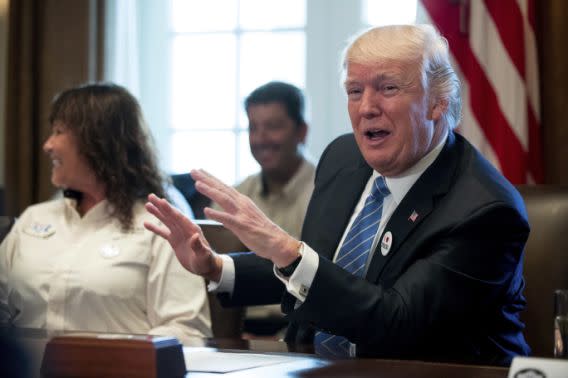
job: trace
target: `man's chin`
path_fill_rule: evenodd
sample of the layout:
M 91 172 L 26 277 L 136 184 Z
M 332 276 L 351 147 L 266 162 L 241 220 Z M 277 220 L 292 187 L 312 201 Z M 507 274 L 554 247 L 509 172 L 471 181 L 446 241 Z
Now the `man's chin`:
M 271 166 L 269 167 L 265 167 L 261 166 L 261 170 L 263 174 L 268 175 L 273 175 L 278 172 L 278 170 Z
M 52 185 L 58 189 L 66 189 L 66 185 L 60 180 L 56 177 L 52 177 L 51 180 Z
M 267 159 L 261 160 L 257 159 L 257 161 L 260 166 L 262 171 L 264 172 L 277 170 L 280 165 L 278 161 L 275 159 Z
M 274 165 L 270 164 L 272 165 L 261 165 L 261 170 L 263 174 L 270 176 L 279 175 L 279 174 L 281 170 L 278 166 Z
M 368 165 L 372 167 L 376 171 L 382 175 L 388 176 L 391 172 L 393 168 L 393 163 L 392 159 L 388 159 L 387 157 L 380 157 L 373 154 L 364 154 L 364 158 Z

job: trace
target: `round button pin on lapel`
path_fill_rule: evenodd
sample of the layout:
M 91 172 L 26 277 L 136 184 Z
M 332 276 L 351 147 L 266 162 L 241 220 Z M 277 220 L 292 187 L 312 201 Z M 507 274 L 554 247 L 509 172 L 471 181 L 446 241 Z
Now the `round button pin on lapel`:
M 383 236 L 380 247 L 381 247 L 381 252 L 383 256 L 387 255 L 391 248 L 393 239 L 391 231 L 387 231 Z

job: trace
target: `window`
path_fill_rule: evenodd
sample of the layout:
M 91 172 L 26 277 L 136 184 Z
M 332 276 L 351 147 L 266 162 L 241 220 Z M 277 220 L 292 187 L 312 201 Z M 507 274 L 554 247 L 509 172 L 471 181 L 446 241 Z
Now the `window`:
M 261 0 L 227 0 L 203 1 L 171 0 L 170 32 L 171 56 L 171 118 L 169 138 L 169 166 L 172 172 L 188 171 L 187 162 L 191 162 L 216 174 L 226 182 L 233 183 L 259 169 L 249 153 L 247 128 L 248 122 L 242 104 L 246 95 L 259 85 L 271 80 L 281 80 L 291 82 L 301 88 L 305 88 L 305 37 L 306 11 L 305 0 L 281 0 L 268 2 Z
M 186 172 L 193 168 L 204 168 L 231 185 L 259 169 L 250 153 L 248 145 L 248 122 L 243 107 L 244 98 L 255 88 L 271 80 L 287 81 L 305 90 L 309 128 L 306 149 L 307 156 L 316 161 L 325 147 L 333 138 L 351 130 L 343 90 L 339 82 L 339 57 L 347 39 L 356 32 L 370 25 L 411 22 L 416 15 L 416 0 L 261 0 L 111 0 L 108 7 L 107 78 L 128 87 L 139 100 L 157 143 L 163 168 L 170 173 Z

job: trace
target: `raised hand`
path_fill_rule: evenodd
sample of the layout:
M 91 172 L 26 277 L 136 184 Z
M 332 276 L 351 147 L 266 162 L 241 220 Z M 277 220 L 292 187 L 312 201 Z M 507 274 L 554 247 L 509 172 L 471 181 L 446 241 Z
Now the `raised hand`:
M 149 222 L 144 222 L 145 228 L 166 239 L 169 243 L 175 252 L 176 256 L 183 267 L 193 273 L 214 281 L 219 281 L 222 269 L 222 260 L 211 248 L 208 242 L 205 238 L 199 226 L 193 223 L 179 211 L 170 204 L 165 199 L 161 199 L 151 193 L 148 197 L 148 201 L 145 206 L 148 211 L 159 219 L 164 224 L 162 226 Z
M 225 211 L 219 211 L 209 208 L 204 209 L 206 217 L 220 222 L 230 230 L 248 247 L 255 253 L 264 258 L 272 260 L 279 267 L 288 265 L 297 258 L 300 243 L 267 218 L 250 199 L 203 170 L 192 170 L 191 174 L 196 182 L 196 189 L 219 205 Z

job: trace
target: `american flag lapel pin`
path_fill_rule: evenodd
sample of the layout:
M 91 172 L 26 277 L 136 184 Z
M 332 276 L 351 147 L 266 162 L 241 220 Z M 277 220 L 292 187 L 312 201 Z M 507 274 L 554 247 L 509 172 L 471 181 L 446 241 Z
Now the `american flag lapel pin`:
M 419 216 L 419 214 L 414 210 L 413 210 L 408 219 L 409 221 L 414 222 L 416 221 Z

